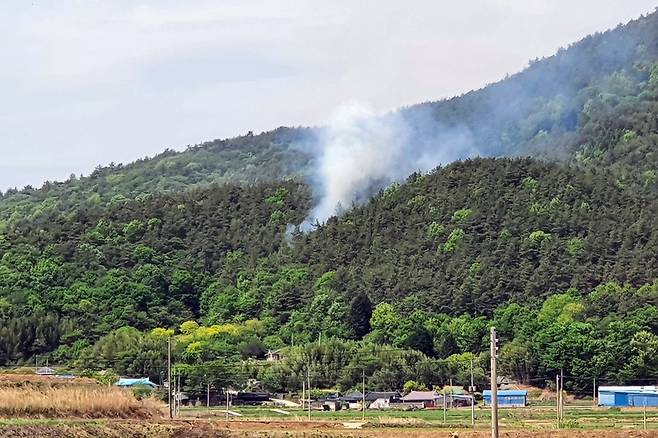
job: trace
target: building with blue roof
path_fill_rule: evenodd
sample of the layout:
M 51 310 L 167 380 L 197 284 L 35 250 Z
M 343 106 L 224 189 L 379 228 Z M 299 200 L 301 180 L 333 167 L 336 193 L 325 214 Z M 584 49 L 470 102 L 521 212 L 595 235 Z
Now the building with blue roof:
M 642 406 L 654 407 L 658 407 L 658 387 L 654 386 L 600 386 L 598 389 L 598 403 L 600 406 L 615 407 L 644 407 Z
M 501 407 L 525 407 L 527 404 L 527 397 L 528 393 L 527 390 L 497 390 L 498 405 Z M 492 397 L 491 396 L 491 390 L 483 390 L 483 398 L 485 406 L 490 406 Z
M 120 378 L 115 384 L 116 386 L 123 387 L 131 387 L 144 386 L 157 387 L 156 383 L 151 382 L 149 378 L 145 377 L 146 378 Z

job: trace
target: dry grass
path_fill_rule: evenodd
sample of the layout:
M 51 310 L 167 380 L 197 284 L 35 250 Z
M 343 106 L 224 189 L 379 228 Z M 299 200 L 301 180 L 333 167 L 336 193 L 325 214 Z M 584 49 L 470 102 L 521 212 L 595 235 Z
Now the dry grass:
M 0 417 L 46 417 L 51 418 L 60 417 L 105 418 L 151 418 L 159 415 L 158 403 L 153 400 L 136 400 L 131 391 L 119 388 L 94 385 L 74 385 L 45 387 L 28 385 L 21 387 L 0 387 Z
M 60 384 L 65 385 L 78 385 L 76 384 L 91 385 L 98 384 L 98 382 L 94 379 L 83 377 L 76 377 L 72 379 L 69 379 L 56 376 L 44 375 L 13 373 L 0 373 L 0 386 L 25 385 L 34 385 L 39 384 L 56 385 Z

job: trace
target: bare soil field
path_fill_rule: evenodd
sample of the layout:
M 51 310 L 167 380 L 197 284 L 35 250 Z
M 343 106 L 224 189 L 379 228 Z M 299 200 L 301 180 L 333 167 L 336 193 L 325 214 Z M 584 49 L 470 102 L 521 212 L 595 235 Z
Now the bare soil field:
M 487 438 L 491 433 L 487 430 L 472 431 L 435 428 L 414 429 L 410 428 L 380 428 L 357 430 L 346 430 L 341 423 L 276 421 L 270 422 L 248 421 L 232 421 L 228 423 L 223 421 L 187 420 L 153 420 L 147 421 L 131 420 L 89 421 L 66 420 L 61 422 L 40 422 L 17 424 L 0 424 L 0 438 L 28 437 L 81 438 L 97 437 L 102 438 L 136 437 L 145 438 L 165 437 L 176 438 L 192 437 L 227 438 L 381 438 L 407 437 L 424 438 L 436 437 L 453 438 Z M 507 438 L 620 438 L 624 437 L 637 438 L 658 437 L 658 431 L 606 431 L 544 430 L 540 431 L 522 430 L 501 430 L 500 436 Z

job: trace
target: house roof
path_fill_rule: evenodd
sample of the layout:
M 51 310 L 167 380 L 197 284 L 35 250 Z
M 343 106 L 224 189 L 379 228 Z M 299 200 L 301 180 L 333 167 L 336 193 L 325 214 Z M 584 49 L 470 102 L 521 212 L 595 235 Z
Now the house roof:
M 158 385 L 150 381 L 148 377 L 142 378 L 121 378 L 114 384 L 117 386 L 125 386 L 123 387 L 132 386 L 138 386 L 145 385 L 154 387 Z
M 526 390 L 498 390 L 497 393 L 499 397 L 502 396 L 527 396 L 528 391 Z M 484 390 L 483 392 L 483 396 L 491 396 L 491 390 Z
M 412 391 L 401 399 L 406 402 L 425 401 L 433 401 L 442 397 L 434 391 Z
M 398 398 L 400 397 L 400 393 L 396 392 L 373 392 L 375 391 L 366 393 L 366 397 L 365 397 L 367 401 L 373 401 L 379 399 L 385 399 Z
M 343 396 L 342 399 L 345 400 L 361 401 L 363 397 L 363 394 L 359 391 L 354 391 L 349 393 L 348 393 Z
M 613 392 L 630 393 L 653 394 L 658 394 L 658 387 L 654 386 L 601 386 L 598 388 L 599 392 Z

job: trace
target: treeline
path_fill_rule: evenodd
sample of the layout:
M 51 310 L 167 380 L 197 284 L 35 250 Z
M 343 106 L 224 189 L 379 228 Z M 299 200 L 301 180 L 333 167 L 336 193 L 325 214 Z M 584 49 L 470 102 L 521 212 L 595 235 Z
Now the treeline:
M 499 371 L 504 375 L 525 383 L 541 386 L 550 384 L 558 372 L 567 376 L 567 389 L 578 394 L 590 394 L 593 380 L 611 383 L 643 383 L 655 378 L 658 368 L 658 359 L 655 353 L 658 348 L 658 282 L 635 289 L 612 283 L 603 284 L 586 294 L 573 290 L 551 296 L 538 306 L 522 306 L 515 303 L 499 306 L 491 317 L 452 316 L 415 310 L 410 313 L 395 305 L 380 303 L 366 322 L 372 329 L 361 341 L 326 335 L 300 345 L 284 344 L 285 330 L 272 321 L 248 320 L 242 323 L 228 323 L 204 326 L 189 320 L 175 330 L 158 328 L 146 333 L 127 327 L 112 332 L 81 352 L 73 364 L 80 370 L 114 369 L 118 374 L 147 375 L 156 382 L 164 376 L 168 338 L 172 337 L 176 373 L 181 374 L 185 390 L 202 392 L 204 386 L 244 388 L 257 382 L 258 388 L 273 392 L 298 392 L 309 373 L 313 388 L 337 388 L 343 391 L 360 388 L 363 375 L 369 390 L 400 390 L 404 387 L 423 388 L 442 387 L 450 382 L 465 386 L 469 384 L 472 366 L 475 382 L 482 387 L 486 386 L 489 358 L 489 327 L 496 326 L 500 340 Z M 358 329 L 350 322 L 350 311 L 334 315 L 347 333 Z M 263 361 L 268 351 L 276 351 L 281 360 L 271 362 Z
M 150 198 L 167 193 L 176 193 L 213 184 L 225 184 L 244 185 L 273 182 L 304 175 L 311 158 L 308 148 L 315 136 L 309 128 L 282 128 L 257 135 L 249 134 L 231 139 L 210 141 L 199 145 L 190 146 L 183 152 L 176 152 L 170 149 L 152 158 L 145 158 L 125 165 L 113 163 L 106 167 L 97 167 L 89 176 L 72 176 L 65 182 L 47 182 L 40 188 L 26 187 L 21 190 L 12 189 L 0 194 L 0 231 L 26 221 L 46 221 L 62 213 L 74 216 L 81 213 L 102 211 L 106 208 L 116 208 L 130 201 L 142 202 Z

